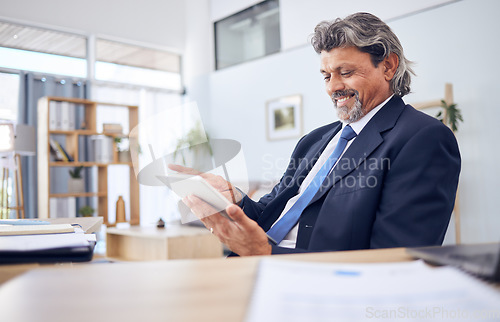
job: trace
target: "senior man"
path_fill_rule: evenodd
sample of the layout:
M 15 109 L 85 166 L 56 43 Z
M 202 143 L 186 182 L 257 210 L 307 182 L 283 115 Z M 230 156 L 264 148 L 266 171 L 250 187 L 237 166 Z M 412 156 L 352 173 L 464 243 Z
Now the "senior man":
M 253 255 L 435 245 L 442 243 L 454 205 L 460 169 L 460 156 L 456 140 L 452 132 L 440 122 L 404 103 L 402 97 L 410 92 L 412 70 L 397 37 L 387 25 L 378 18 L 368 13 L 356 13 L 343 19 L 318 23 L 311 41 L 321 60 L 320 71 L 324 78 L 327 95 L 331 97 L 340 121 L 315 129 L 300 140 L 293 151 L 289 165 L 280 181 L 271 192 L 255 202 L 240 193 L 220 177 L 208 174 L 200 174 L 235 204 L 225 209 L 232 221 L 218 213 L 207 217 L 214 210 L 193 195 L 184 200 L 210 230 L 237 255 Z M 178 166 L 170 166 L 173 170 L 190 173 L 194 171 Z

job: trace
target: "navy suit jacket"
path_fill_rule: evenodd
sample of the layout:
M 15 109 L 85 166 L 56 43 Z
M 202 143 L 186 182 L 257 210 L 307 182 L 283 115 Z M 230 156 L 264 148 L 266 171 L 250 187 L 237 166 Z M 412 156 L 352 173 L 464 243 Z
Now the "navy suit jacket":
M 358 135 L 300 217 L 296 248 L 290 249 L 273 245 L 273 254 L 299 252 L 308 252 L 433 245 L 440 245 L 444 237 L 454 205 L 460 169 L 460 154 L 454 134 L 439 121 L 405 104 L 400 97 L 395 96 L 378 111 Z M 300 185 L 330 140 L 342 128 L 339 121 L 317 129 L 302 138 L 294 150 L 288 167 L 280 181 L 271 192 L 256 202 L 245 196 L 241 205 L 245 213 L 267 231 L 280 215 L 288 200 L 296 194 Z

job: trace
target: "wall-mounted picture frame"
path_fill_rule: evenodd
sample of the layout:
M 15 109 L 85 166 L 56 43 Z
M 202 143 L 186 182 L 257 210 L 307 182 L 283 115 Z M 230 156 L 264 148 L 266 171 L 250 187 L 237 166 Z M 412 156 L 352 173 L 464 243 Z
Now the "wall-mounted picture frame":
M 267 138 L 269 141 L 276 140 L 280 140 L 299 137 L 303 134 L 302 105 L 302 95 L 291 95 L 269 100 L 266 104 L 266 126 Z

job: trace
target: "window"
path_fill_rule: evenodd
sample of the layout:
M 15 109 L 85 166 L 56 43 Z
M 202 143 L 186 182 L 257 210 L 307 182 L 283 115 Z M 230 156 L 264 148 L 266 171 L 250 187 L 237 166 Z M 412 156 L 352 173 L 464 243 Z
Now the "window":
M 237 64 L 257 58 L 266 56 L 280 51 L 281 43 L 280 37 L 279 14 L 279 6 L 277 0 L 268 0 L 214 23 L 216 68 L 219 69 Z
M 107 82 L 111 82 L 178 91 L 182 91 L 181 66 L 181 60 L 180 55 L 163 50 L 149 48 L 102 39 L 95 40 L 95 62 L 87 56 L 87 44 L 89 40 L 86 36 L 5 22 L 0 21 L 0 67 L 16 70 L 24 70 L 61 76 L 67 76 L 81 78 L 87 78 L 88 64 L 95 70 L 95 79 Z
M 45 73 L 85 78 L 87 73 L 86 61 L 82 59 L 54 55 L 36 52 L 0 47 L 0 61 L 2 61 L 2 67 L 19 70 L 27 70 L 35 72 Z
M 19 74 L 0 73 L 0 120 L 8 120 L 17 123 L 18 100 L 19 98 Z
M 0 67 L 4 67 L 19 70 L 23 70 L 60 75 L 79 77 L 86 77 L 87 72 L 86 51 L 86 38 L 79 35 L 49 30 L 14 24 L 6 22 L 0 22 Z
M 182 86 L 180 72 L 180 56 L 169 52 L 127 44 L 102 39 L 98 39 L 96 43 L 96 55 L 95 78 L 99 80 L 133 84 L 175 90 L 181 90 Z

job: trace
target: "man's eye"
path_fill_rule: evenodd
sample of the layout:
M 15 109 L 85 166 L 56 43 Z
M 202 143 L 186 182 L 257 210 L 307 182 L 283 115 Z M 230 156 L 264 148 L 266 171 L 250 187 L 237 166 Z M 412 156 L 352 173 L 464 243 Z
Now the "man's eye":
M 346 77 L 351 76 L 353 72 L 351 71 L 343 71 L 342 73 L 341 71 L 341 76 Z
M 330 77 L 329 75 L 325 75 L 324 78 L 325 81 L 327 81 L 331 78 Z

